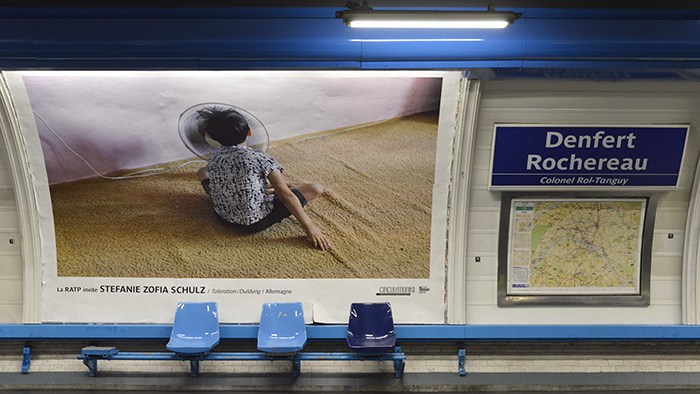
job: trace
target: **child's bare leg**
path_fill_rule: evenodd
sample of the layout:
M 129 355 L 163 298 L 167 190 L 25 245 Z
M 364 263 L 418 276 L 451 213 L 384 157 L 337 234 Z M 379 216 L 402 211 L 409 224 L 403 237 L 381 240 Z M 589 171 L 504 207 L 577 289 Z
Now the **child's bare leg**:
M 307 184 L 295 184 L 294 188 L 300 192 L 306 198 L 307 202 L 312 200 L 320 196 L 324 193 L 324 187 L 317 183 L 309 183 Z
M 299 191 L 303 195 L 307 202 L 308 202 L 318 197 L 324 193 L 324 189 L 322 185 L 315 183 L 305 184 L 291 183 L 287 183 L 287 186 L 291 189 L 295 189 Z M 269 195 L 275 194 L 275 189 L 270 187 L 268 190 Z
M 289 189 L 299 189 L 300 186 L 302 186 L 302 184 L 298 183 L 287 182 L 286 185 Z M 272 190 L 272 186 L 268 186 L 271 188 Z
M 197 171 L 198 180 L 199 178 L 200 182 L 205 179 L 209 178 L 208 172 L 206 166 L 205 166 L 201 168 Z
M 197 176 L 205 192 L 209 195 L 210 195 L 211 191 L 209 185 L 209 177 L 208 172 L 205 165 L 205 167 L 200 168 L 197 172 Z
M 291 189 L 296 189 L 300 191 L 304 195 L 307 200 L 307 202 L 314 198 L 320 196 L 324 191 L 323 186 L 319 184 L 309 184 L 293 183 L 289 182 L 285 184 Z M 272 195 L 275 193 L 275 189 L 270 185 L 268 185 L 268 194 Z M 308 198 L 306 192 L 302 191 L 305 189 L 310 189 L 308 192 Z

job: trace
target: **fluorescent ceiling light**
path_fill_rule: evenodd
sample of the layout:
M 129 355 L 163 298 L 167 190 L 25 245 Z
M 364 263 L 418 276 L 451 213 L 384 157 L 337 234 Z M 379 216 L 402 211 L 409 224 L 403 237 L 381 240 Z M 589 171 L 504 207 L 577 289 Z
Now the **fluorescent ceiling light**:
M 487 11 L 427 11 L 415 10 L 408 11 L 400 10 L 374 10 L 365 4 L 360 8 L 350 9 L 336 12 L 336 17 L 341 18 L 347 26 L 355 28 L 480 28 L 506 28 L 523 14 L 507 11 L 496 11 L 491 3 Z

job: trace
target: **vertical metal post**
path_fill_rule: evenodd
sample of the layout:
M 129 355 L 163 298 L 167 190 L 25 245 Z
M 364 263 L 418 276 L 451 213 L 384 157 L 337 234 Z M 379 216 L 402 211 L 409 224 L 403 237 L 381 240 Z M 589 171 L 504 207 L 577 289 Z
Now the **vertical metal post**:
M 291 359 L 292 363 L 292 371 L 293 377 L 298 377 L 300 374 L 300 361 L 299 359 L 296 355 Z
M 97 370 L 97 359 L 95 358 L 87 357 L 83 359 L 83 364 L 88 368 L 90 377 L 95 377 Z
M 194 360 L 190 360 L 191 377 L 195 378 L 196 377 L 198 376 L 199 370 L 199 359 L 192 359 Z
M 21 372 L 25 374 L 29 373 L 29 369 L 31 362 L 31 348 L 27 346 L 26 345 L 23 349 L 23 359 L 22 363 Z
M 397 359 L 399 360 L 394 360 L 395 376 L 396 378 L 400 378 L 402 376 L 405 366 L 405 359 Z M 396 346 L 393 353 L 397 354 L 402 355 L 401 348 L 402 347 Z

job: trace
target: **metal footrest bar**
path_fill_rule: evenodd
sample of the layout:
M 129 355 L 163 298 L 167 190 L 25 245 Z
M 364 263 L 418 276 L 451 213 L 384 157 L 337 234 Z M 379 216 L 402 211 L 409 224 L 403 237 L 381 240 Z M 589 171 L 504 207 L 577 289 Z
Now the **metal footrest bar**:
M 262 361 L 287 360 L 292 361 L 292 375 L 297 378 L 301 372 L 300 365 L 301 360 L 365 360 L 369 359 L 394 361 L 395 376 L 398 378 L 402 376 L 405 366 L 405 355 L 401 352 L 400 347 L 396 347 L 394 353 L 362 354 L 347 352 L 304 352 L 281 354 L 258 352 L 214 352 L 199 356 L 185 356 L 172 352 L 121 352 L 113 347 L 88 347 L 83 349 L 81 355 L 78 356 L 88 368 L 90 377 L 94 377 L 97 372 L 97 360 L 175 360 L 190 361 L 192 378 L 199 374 L 199 361 L 205 360 L 210 361 L 215 360 L 219 361 L 254 360 Z
M 297 377 L 299 372 L 299 363 L 295 358 L 296 354 L 286 354 L 282 355 L 270 354 L 262 352 L 242 352 L 228 353 L 224 352 L 212 353 L 196 356 L 186 356 L 171 352 L 121 352 L 114 347 L 98 347 L 91 346 L 82 349 L 82 353 L 78 357 L 89 370 L 89 376 L 94 377 L 97 372 L 97 360 L 169 360 L 190 361 L 190 366 L 192 377 L 196 377 L 199 372 L 199 361 L 206 360 L 219 360 L 223 361 L 232 360 L 289 360 L 293 363 L 292 367 L 293 371 Z
M 394 361 L 395 377 L 399 378 L 402 376 L 405 366 L 405 355 L 401 351 L 400 347 L 396 347 L 393 353 L 380 353 L 374 354 L 346 352 L 331 352 L 327 353 L 321 352 L 301 352 L 294 356 L 298 360 L 356 360 L 360 361 L 367 360 Z

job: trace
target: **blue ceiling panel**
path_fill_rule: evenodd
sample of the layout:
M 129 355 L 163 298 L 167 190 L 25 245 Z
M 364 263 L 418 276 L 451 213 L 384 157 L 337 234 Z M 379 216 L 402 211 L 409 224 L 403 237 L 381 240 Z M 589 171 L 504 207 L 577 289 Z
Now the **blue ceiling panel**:
M 700 12 L 638 10 L 628 13 L 623 10 L 521 9 L 524 15 L 509 28 L 500 30 L 410 29 L 397 30 L 348 28 L 327 8 L 242 8 L 202 9 L 171 8 L 157 9 L 146 8 L 103 9 L 97 7 L 84 9 L 0 9 L 0 68 L 131 69 L 203 69 L 302 68 L 414 69 L 515 68 L 604 68 L 689 69 L 700 68 Z
M 205 58 L 198 61 L 198 69 L 207 70 L 266 70 L 275 69 L 275 70 L 294 69 L 300 70 L 307 69 L 361 69 L 362 63 L 358 60 L 329 60 L 307 59 L 303 60 L 283 59 L 285 60 L 275 59 L 209 59 Z
M 11 69 L 32 69 L 36 68 L 40 69 L 59 70 L 133 70 L 137 71 L 146 70 L 192 70 L 201 68 L 200 62 L 196 59 L 166 58 L 97 58 L 93 59 L 87 58 L 77 58 L 75 59 L 58 57 L 60 58 L 46 58 L 36 59 L 33 64 L 25 67 L 7 65 L 0 63 L 0 68 Z
M 689 36 L 695 38 L 689 41 L 689 50 L 686 61 L 684 68 L 700 68 L 700 20 L 695 20 L 690 22 L 689 21 L 688 32 Z
M 98 18 L 60 19 L 48 18 L 35 20 L 34 47 L 37 57 L 43 59 L 102 59 L 106 60 L 118 58 L 141 59 L 151 59 L 176 58 L 181 59 L 196 58 L 197 54 L 194 44 L 196 40 L 196 19 L 124 19 Z
M 526 67 L 521 68 L 501 68 L 497 69 L 493 68 L 488 70 L 488 80 L 504 80 L 527 79 L 535 78 L 542 79 L 568 79 L 581 80 L 581 79 L 612 82 L 623 80 L 674 80 L 678 81 L 689 80 L 696 80 L 699 78 L 691 72 L 681 72 L 677 69 L 611 68 L 598 68 L 594 67 L 580 68 L 556 68 L 548 67 L 544 68 Z
M 340 64 L 344 61 L 360 59 L 362 50 L 358 31 L 348 29 L 345 25 L 334 19 L 256 19 L 205 19 L 199 20 L 200 25 L 198 31 L 196 44 L 199 57 L 204 61 L 236 60 L 240 61 L 277 61 L 284 62 L 306 60 L 313 64 L 334 62 Z
M 535 69 L 546 68 L 587 69 L 679 69 L 687 67 L 687 63 L 681 59 L 674 61 L 667 60 L 641 59 L 598 59 L 576 58 L 578 59 L 558 60 L 524 60 L 522 67 Z
M 34 41 L 32 40 L 33 28 L 33 21 L 26 19 L 15 19 L 8 18 L 4 19 L 0 19 L 0 67 L 30 67 L 35 65 L 34 56 Z
M 555 60 L 572 59 L 606 60 L 619 59 L 646 59 L 683 60 L 688 54 L 689 44 L 693 36 L 690 30 L 695 21 L 641 20 L 615 20 L 611 19 L 595 20 L 552 20 L 537 19 L 528 21 L 527 59 L 551 59 Z

